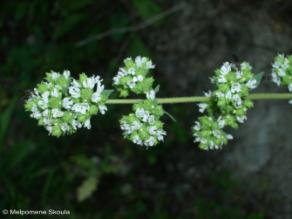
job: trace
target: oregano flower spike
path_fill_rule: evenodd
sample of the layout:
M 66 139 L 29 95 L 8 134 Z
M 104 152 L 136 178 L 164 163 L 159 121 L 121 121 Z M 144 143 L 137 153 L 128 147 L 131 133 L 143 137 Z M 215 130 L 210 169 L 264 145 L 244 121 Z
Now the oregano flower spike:
M 199 148 L 206 150 L 219 149 L 228 142 L 229 139 L 233 139 L 233 136 L 224 132 L 223 128 L 225 127 L 225 122 L 221 116 L 217 119 L 212 116 L 200 116 L 196 122 L 193 128 L 193 135 L 195 138 L 195 142 L 199 142 Z
M 163 141 L 166 134 L 163 128 L 163 122 L 159 119 L 164 115 L 164 111 L 161 105 L 156 102 L 156 92 L 153 88 L 153 84 L 154 80 L 153 77 L 149 76 L 149 71 L 155 67 L 149 58 L 137 56 L 135 59 L 129 58 L 124 59 L 124 67 L 120 68 L 117 74 L 113 79 L 113 84 L 118 90 L 121 97 L 128 96 L 130 92 L 137 94 L 143 94 L 146 96 L 146 100 L 133 104 L 133 113 L 122 117 L 120 121 L 121 130 L 123 131 L 123 136 L 135 144 L 148 147 L 155 146 L 161 141 Z
M 122 117 L 120 121 L 121 128 L 123 132 L 123 136 L 127 139 L 138 145 L 143 146 L 150 147 L 158 144 L 159 142 L 164 140 L 166 133 L 163 129 L 163 122 L 160 121 L 161 116 L 163 116 L 164 112 L 162 106 L 156 103 L 156 101 L 150 100 L 144 100 L 144 101 L 137 103 L 133 105 L 133 112 L 128 115 Z
M 272 65 L 272 81 L 278 85 L 279 86 L 285 86 L 288 88 L 289 92 L 292 92 L 292 55 L 287 56 L 280 54 L 276 56 L 273 64 Z M 292 104 L 292 100 L 290 100 L 289 103 Z
M 216 87 L 215 91 L 204 94 L 211 99 L 206 103 L 202 103 L 198 104 L 200 112 L 204 113 L 206 111 L 208 116 L 201 116 L 193 128 L 193 135 L 195 138 L 195 142 L 199 142 L 199 147 L 206 150 L 213 149 L 219 149 L 228 142 L 226 141 L 233 138 L 230 134 L 226 134 L 223 130 L 224 127 L 238 128 L 238 123 L 243 123 L 247 118 L 246 116 L 247 110 L 253 106 L 252 101 L 248 98 L 250 90 L 255 89 L 258 84 L 254 74 L 252 72 L 252 68 L 249 63 L 245 62 L 241 63 L 239 67 L 233 64 L 227 62 L 222 65 L 221 69 L 216 69 L 214 77 L 211 78 L 211 81 Z
M 104 85 L 102 85 L 102 81 L 99 76 L 95 76 L 89 77 L 83 73 L 79 75 L 79 80 L 76 80 L 71 77 L 69 71 L 64 71 L 62 74 L 52 71 L 46 74 L 46 78 L 40 83 L 37 86 L 33 91 L 25 104 L 25 109 L 31 113 L 31 117 L 37 119 L 40 126 L 44 126 L 50 135 L 58 137 L 62 135 L 75 133 L 77 129 L 84 127 L 88 129 L 92 128 L 90 120 L 92 116 L 98 113 L 104 114 L 106 112 L 107 108 L 105 104 L 108 96 L 108 94 L 104 89 Z
M 138 56 L 134 60 L 131 58 L 126 58 L 124 61 L 124 67 L 120 68 L 117 74 L 113 79 L 114 83 L 113 84 L 117 89 L 118 90 L 121 97 L 126 97 L 128 96 L 130 91 L 136 94 L 145 94 L 150 91 L 153 85 L 154 80 L 153 77 L 148 76 L 149 71 L 150 69 L 154 69 L 155 67 L 152 62 L 149 58 L 145 57 Z

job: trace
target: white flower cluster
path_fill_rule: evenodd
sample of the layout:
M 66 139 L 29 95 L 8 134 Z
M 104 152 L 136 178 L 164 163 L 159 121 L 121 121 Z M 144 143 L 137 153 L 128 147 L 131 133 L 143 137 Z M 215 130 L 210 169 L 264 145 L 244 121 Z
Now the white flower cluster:
M 150 69 L 154 69 L 155 67 L 152 62 L 149 58 L 145 57 L 137 56 L 134 60 L 131 58 L 127 58 L 123 61 L 125 66 L 120 68 L 117 74 L 113 79 L 113 85 L 117 88 L 119 92 L 121 97 L 126 97 L 129 95 L 129 91 L 131 91 L 137 94 L 140 94 L 144 93 L 145 94 L 151 90 L 154 79 L 151 77 L 146 76 L 148 75 Z
M 99 76 L 88 77 L 84 74 L 81 74 L 79 80 L 76 80 L 71 77 L 69 71 L 65 71 L 61 74 L 53 71 L 49 73 L 48 72 L 45 80 L 39 84 L 38 84 L 27 101 L 25 105 L 26 110 L 31 112 L 31 117 L 38 120 L 39 125 L 44 126 L 51 135 L 58 137 L 62 135 L 74 133 L 79 128 L 84 127 L 90 129 L 91 125 L 90 120 L 92 115 L 99 113 L 104 114 L 107 109 L 105 104 L 107 96 L 104 90 L 104 87 L 101 83 L 102 81 Z
M 214 91 L 214 95 L 216 98 L 217 106 L 219 107 L 220 113 L 226 120 L 227 118 L 226 124 L 234 128 L 238 127 L 237 122 L 242 123 L 246 120 L 246 116 L 247 110 L 253 106 L 252 101 L 248 99 L 249 92 L 257 87 L 257 80 L 252 72 L 252 68 L 249 63 L 245 62 L 241 63 L 240 68 L 241 69 L 237 69 L 235 65 L 226 62 L 220 69 L 216 71 L 215 76 L 213 79 L 213 83 L 215 83 L 218 89 Z
M 160 120 L 160 118 L 164 113 L 162 106 L 157 103 L 155 99 L 156 97 L 156 92 L 153 88 L 154 79 L 148 75 L 149 71 L 155 67 L 151 60 L 148 58 L 139 56 L 134 59 L 130 58 L 126 58 L 124 61 L 124 67 L 120 68 L 117 75 L 113 79 L 113 85 L 118 89 L 120 96 L 124 97 L 128 96 L 130 92 L 137 94 L 143 94 L 146 96 L 146 100 L 140 102 L 133 105 L 133 110 L 134 112 L 122 117 L 120 124 L 124 137 L 129 140 L 138 145 L 149 147 L 156 145 L 161 141 L 163 141 L 166 133 L 163 129 L 163 124 Z
M 279 86 L 287 86 L 290 93 L 291 91 L 292 93 L 292 55 L 288 56 L 285 57 L 284 55 L 280 54 L 276 56 L 274 62 L 272 66 L 272 81 L 278 85 Z M 289 103 L 292 104 L 292 100 L 290 100 Z
M 233 136 L 224 132 L 223 129 L 225 125 L 225 122 L 222 117 L 220 117 L 216 120 L 214 117 L 210 116 L 201 116 L 198 121 L 196 121 L 194 126 L 193 129 L 193 137 L 196 139 L 193 141 L 201 143 L 200 144 L 200 148 L 206 150 L 208 150 L 221 149 L 223 145 L 227 143 L 229 139 L 233 139 Z
M 138 145 L 149 147 L 157 145 L 159 142 L 164 140 L 166 133 L 163 129 L 163 124 L 160 120 L 160 117 L 164 114 L 162 107 L 152 100 L 146 100 L 133 105 L 133 109 L 134 113 L 132 113 L 126 116 L 123 116 L 120 122 L 124 137 L 128 139 L 134 143 Z
M 209 102 L 198 104 L 200 113 L 207 111 L 208 116 L 203 116 L 199 117 L 199 122 L 196 123 L 193 129 L 194 135 L 200 143 L 199 147 L 203 149 L 217 149 L 222 147 L 222 145 L 228 143 L 226 142 L 233 137 L 223 131 L 224 127 L 238 128 L 238 123 L 243 123 L 247 118 L 246 116 L 247 110 L 253 106 L 252 101 L 248 99 L 249 92 L 257 87 L 257 80 L 256 80 L 249 63 L 245 62 L 241 64 L 239 69 L 233 64 L 227 62 L 222 65 L 223 66 L 215 71 L 215 76 L 210 80 L 215 84 L 217 89 L 213 93 L 209 92 L 204 95 L 210 98 Z M 212 127 L 205 121 L 209 121 L 213 125 Z M 201 134 L 209 131 L 209 134 Z M 217 136 L 220 132 L 222 136 Z M 223 129 L 219 132 L 217 129 Z M 213 136 L 211 133 L 217 133 Z

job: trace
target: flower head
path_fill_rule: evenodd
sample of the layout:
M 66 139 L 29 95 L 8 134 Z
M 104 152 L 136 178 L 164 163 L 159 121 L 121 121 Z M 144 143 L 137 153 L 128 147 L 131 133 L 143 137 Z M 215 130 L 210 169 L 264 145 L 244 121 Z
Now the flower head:
M 199 142 L 199 148 L 205 150 L 221 149 L 223 145 L 227 143 L 229 139 L 233 139 L 232 135 L 228 134 L 223 131 L 223 128 L 225 124 L 224 120 L 220 117 L 217 119 L 211 116 L 201 116 L 198 121 L 196 121 L 194 126 L 193 127 L 193 135 L 195 138 L 194 142 Z
M 79 128 L 84 127 L 90 129 L 91 125 L 90 121 L 91 117 L 99 112 L 103 115 L 106 111 L 106 107 L 105 104 L 107 97 L 104 87 L 101 83 L 102 81 L 99 76 L 95 76 L 89 77 L 84 73 L 80 75 L 79 80 L 76 80 L 70 77 L 70 71 L 64 71 L 62 74 L 52 71 L 47 74 L 45 80 L 38 84 L 26 102 L 25 107 L 27 111 L 31 112 L 31 117 L 38 120 L 38 124 L 45 127 L 51 136 L 52 135 L 58 137 L 62 135 L 74 133 Z
M 231 136 L 225 133 L 222 129 L 226 126 L 234 128 L 238 128 L 238 123 L 243 123 L 246 119 L 247 110 L 253 106 L 252 101 L 248 99 L 249 92 L 257 87 L 257 80 L 256 80 L 249 63 L 243 62 L 238 69 L 235 65 L 227 62 L 222 65 L 221 69 L 216 69 L 214 77 L 210 80 L 216 87 L 215 91 L 211 93 L 209 92 L 204 94 L 211 99 L 207 102 L 198 104 L 200 113 L 207 112 L 207 116 L 201 116 L 193 129 L 194 136 L 196 137 L 196 141 L 200 142 L 200 148 L 205 149 L 216 149 L 220 148 L 227 143 L 228 139 L 231 139 Z
M 160 118 L 164 113 L 162 107 L 152 100 L 144 100 L 144 101 L 137 103 L 133 105 L 133 112 L 126 116 L 123 116 L 120 122 L 121 128 L 126 139 L 128 139 L 134 143 L 142 146 L 151 147 L 157 145 L 159 142 L 164 140 L 166 133 L 163 129 L 163 124 L 160 120 Z
M 239 122 L 241 123 L 248 109 L 252 107 L 253 105 L 252 101 L 248 99 L 249 92 L 257 87 L 257 80 L 252 72 L 252 68 L 248 62 L 242 62 L 239 68 L 232 64 L 226 63 L 222 66 L 225 66 L 224 69 L 229 69 L 223 72 L 221 66 L 221 69 L 215 71 L 215 75 L 212 82 L 216 84 L 217 89 L 214 91 L 212 101 L 216 102 L 219 112 L 222 117 L 227 117 L 227 125 L 236 128 L 237 126 L 235 121 Z M 220 79 L 224 78 L 224 82 Z
M 146 57 L 141 57 L 139 56 L 134 59 L 130 58 L 126 58 L 124 61 L 124 67 L 120 68 L 117 74 L 113 79 L 114 83 L 113 83 L 116 88 L 117 88 L 119 92 L 121 97 L 126 97 L 129 95 L 129 91 L 131 91 L 137 94 L 142 94 L 142 93 L 146 94 L 148 92 L 152 89 L 153 82 L 153 78 L 148 76 L 149 71 L 150 69 L 154 69 L 155 67 L 150 59 Z
M 285 86 L 288 88 L 289 92 L 292 92 L 292 55 L 288 56 L 286 56 L 279 54 L 281 55 L 276 56 L 274 62 L 272 66 L 272 81 L 278 85 L 279 86 Z M 288 102 L 291 103 L 291 101 Z

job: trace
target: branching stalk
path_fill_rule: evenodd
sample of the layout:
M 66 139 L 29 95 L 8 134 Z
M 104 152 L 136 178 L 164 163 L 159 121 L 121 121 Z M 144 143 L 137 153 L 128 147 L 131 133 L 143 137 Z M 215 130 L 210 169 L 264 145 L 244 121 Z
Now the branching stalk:
M 157 102 L 161 104 L 170 104 L 185 103 L 206 102 L 209 100 L 209 97 L 201 96 L 191 96 L 187 97 L 180 97 L 160 98 L 156 98 Z M 254 100 L 287 100 L 291 99 L 292 101 L 292 93 L 255 93 L 249 95 L 249 99 Z M 110 99 L 105 103 L 110 104 L 133 104 L 143 100 L 144 99 Z

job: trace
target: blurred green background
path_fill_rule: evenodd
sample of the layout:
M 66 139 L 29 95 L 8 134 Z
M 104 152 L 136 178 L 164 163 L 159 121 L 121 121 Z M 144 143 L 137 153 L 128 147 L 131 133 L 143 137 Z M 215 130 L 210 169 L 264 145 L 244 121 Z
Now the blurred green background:
M 271 217 L 265 210 L 277 200 L 267 200 L 264 193 L 257 191 L 248 191 L 243 183 L 233 178 L 229 170 L 216 164 L 223 152 L 206 153 L 198 150 L 192 139 L 189 127 L 198 114 L 193 106 L 191 111 L 186 105 L 166 107 L 168 111 L 178 119 L 176 123 L 166 117 L 168 136 L 165 143 L 150 149 L 140 148 L 128 142 L 122 138 L 118 122 L 119 118 L 130 110 L 130 106 L 112 106 L 106 115 L 94 118 L 92 130 L 81 130 L 75 135 L 57 139 L 49 136 L 23 109 L 23 104 L 33 87 L 44 77 L 44 73 L 52 69 L 58 72 L 68 68 L 75 76 L 82 72 L 101 75 L 106 85 L 110 87 L 111 81 L 123 59 L 128 56 L 144 55 L 151 56 L 155 64 L 159 57 L 155 53 L 155 40 L 149 38 L 149 32 L 171 28 L 171 23 L 180 12 L 180 7 L 174 6 L 179 1 L 127 0 L 110 1 L 104 0 L 35 0 L 25 1 L 9 0 L 0 2 L 0 183 L 0 209 L 67 209 L 72 213 L 65 218 L 87 219 L 96 218 L 153 218 L 157 219 L 176 218 L 221 219 L 234 218 L 262 219 Z M 159 73 L 160 68 L 158 64 L 156 75 L 157 83 L 161 84 L 160 96 L 179 95 L 168 84 L 170 79 Z M 171 76 L 172 80 L 176 77 L 184 77 L 183 73 Z M 0 218 L 12 218 L 16 217 L 0 215 Z M 179 56 L 176 62 L 184 62 Z

